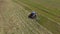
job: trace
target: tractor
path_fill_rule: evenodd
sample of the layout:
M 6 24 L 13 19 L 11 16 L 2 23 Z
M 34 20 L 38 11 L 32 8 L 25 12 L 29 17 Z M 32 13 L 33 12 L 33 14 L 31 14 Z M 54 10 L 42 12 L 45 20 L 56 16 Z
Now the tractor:
M 32 19 L 36 18 L 36 12 L 31 12 L 28 17 Z

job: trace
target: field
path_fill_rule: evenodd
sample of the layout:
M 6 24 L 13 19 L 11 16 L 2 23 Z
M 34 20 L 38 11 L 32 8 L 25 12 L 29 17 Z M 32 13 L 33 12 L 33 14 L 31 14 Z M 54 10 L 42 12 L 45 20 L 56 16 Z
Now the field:
M 0 34 L 60 34 L 60 0 L 0 0 Z M 29 19 L 28 17 L 29 13 L 33 12 L 31 11 L 36 11 L 37 15 L 37 19 Z

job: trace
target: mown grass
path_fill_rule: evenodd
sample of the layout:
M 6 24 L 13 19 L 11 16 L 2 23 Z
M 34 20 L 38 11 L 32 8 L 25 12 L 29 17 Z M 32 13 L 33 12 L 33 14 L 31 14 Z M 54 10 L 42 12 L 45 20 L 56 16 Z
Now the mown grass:
M 40 20 L 38 22 L 42 25 L 47 28 L 49 31 L 53 32 L 54 34 L 60 34 L 60 30 L 59 30 L 60 29 L 60 25 L 57 24 L 57 22 L 60 22 L 60 18 L 59 19 L 57 15 L 60 15 L 60 13 L 58 9 L 57 10 L 51 10 L 50 8 L 47 8 L 39 4 L 29 0 L 18 0 L 18 1 L 15 1 L 20 4 L 18 1 L 20 1 L 20 2 L 27 4 L 28 6 L 30 6 L 31 8 L 29 8 L 25 6 L 22 4 L 23 7 L 25 7 L 25 9 L 31 11 L 33 10 L 37 11 L 38 13 L 40 13 L 38 18 L 40 18 Z M 55 22 L 48 19 L 48 18 L 54 19 L 53 20 L 57 21 L 57 22 Z M 47 16 L 47 17 L 41 16 L 44 15 Z M 40 15 L 40 14 L 42 14 Z M 47 1 L 47 0 L 46 0 Z M 56 14 L 55 13 L 56 13 Z M 48 18 L 47 18 L 48 17 Z

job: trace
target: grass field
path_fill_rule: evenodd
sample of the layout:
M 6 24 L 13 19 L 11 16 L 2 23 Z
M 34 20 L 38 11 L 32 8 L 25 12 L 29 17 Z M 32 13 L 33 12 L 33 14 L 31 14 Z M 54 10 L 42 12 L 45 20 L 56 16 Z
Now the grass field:
M 60 0 L 0 0 L 0 34 L 60 34 Z M 37 18 L 39 19 L 29 19 L 28 16 L 29 13 L 33 11 L 36 11 L 37 13 Z

